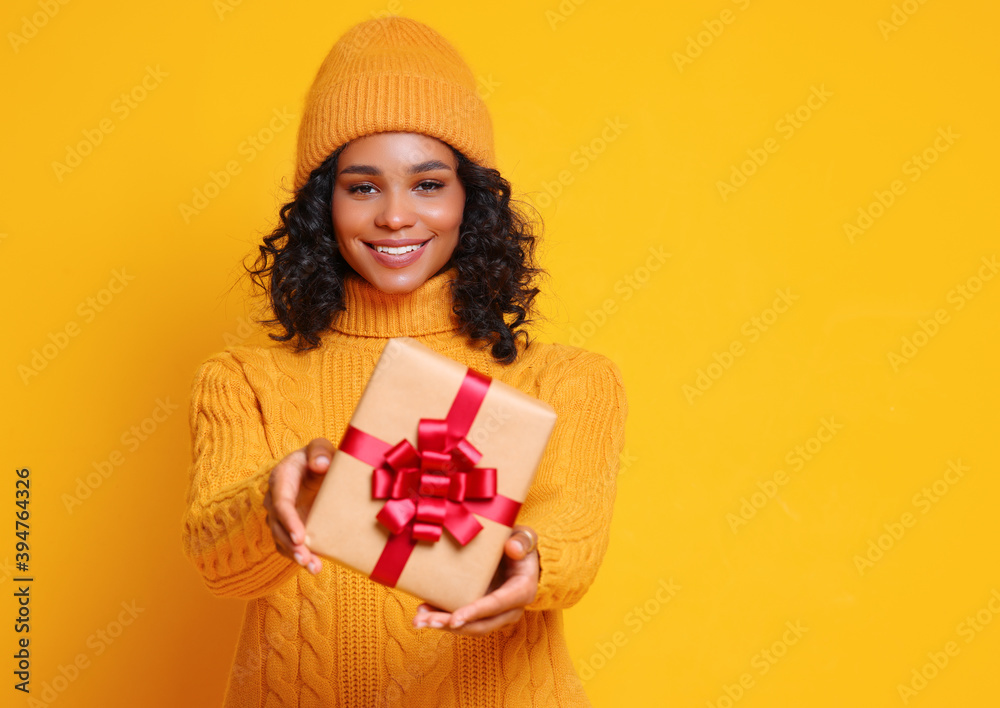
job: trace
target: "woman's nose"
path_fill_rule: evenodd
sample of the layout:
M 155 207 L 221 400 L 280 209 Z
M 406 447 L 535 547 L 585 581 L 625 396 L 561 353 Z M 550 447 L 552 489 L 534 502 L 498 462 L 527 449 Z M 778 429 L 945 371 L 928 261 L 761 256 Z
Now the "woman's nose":
M 387 190 L 384 194 L 376 220 L 376 225 L 396 230 L 411 226 L 415 223 L 415 213 L 414 206 L 408 194 L 399 190 Z

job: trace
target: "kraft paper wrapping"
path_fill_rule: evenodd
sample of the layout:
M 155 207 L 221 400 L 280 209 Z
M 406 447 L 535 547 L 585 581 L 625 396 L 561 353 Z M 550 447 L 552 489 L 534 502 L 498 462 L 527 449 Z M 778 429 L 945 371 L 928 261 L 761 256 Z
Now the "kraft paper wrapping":
M 350 425 L 393 445 L 405 438 L 416 447 L 419 419 L 445 419 L 467 372 L 467 368 L 410 338 L 393 338 L 387 344 L 354 412 Z M 375 519 L 386 500 L 372 498 L 372 466 L 340 450 L 336 451 L 306 523 L 306 544 L 311 550 L 366 575 L 370 575 L 392 534 Z M 476 467 L 497 469 L 497 494 L 523 503 L 557 418 L 552 407 L 497 380 L 492 381 L 466 438 L 483 455 Z M 394 587 L 447 611 L 453 611 L 484 595 L 499 565 L 511 528 L 481 516 L 475 517 L 484 528 L 463 547 L 445 530 L 437 542 L 418 541 Z

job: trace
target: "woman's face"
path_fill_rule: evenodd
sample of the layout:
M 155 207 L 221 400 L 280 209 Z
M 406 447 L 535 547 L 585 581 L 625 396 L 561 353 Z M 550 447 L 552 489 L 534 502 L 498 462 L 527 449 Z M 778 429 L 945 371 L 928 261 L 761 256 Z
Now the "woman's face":
M 413 291 L 444 268 L 457 246 L 465 201 L 465 190 L 457 175 L 457 161 L 450 147 L 437 139 L 415 133 L 391 132 L 364 136 L 349 143 L 339 156 L 332 198 L 332 220 L 340 253 L 353 269 L 379 290 L 389 293 L 405 293 Z

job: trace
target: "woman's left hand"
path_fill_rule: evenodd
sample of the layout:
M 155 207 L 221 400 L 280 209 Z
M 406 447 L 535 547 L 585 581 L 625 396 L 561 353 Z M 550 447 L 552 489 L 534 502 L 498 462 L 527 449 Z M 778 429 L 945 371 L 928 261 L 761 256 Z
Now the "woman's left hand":
M 524 614 L 524 608 L 534 600 L 538 589 L 539 571 L 539 556 L 536 548 L 526 553 L 532 542 L 531 535 L 538 536 L 528 527 L 516 525 L 504 548 L 504 554 L 490 592 L 483 597 L 451 613 L 445 612 L 426 604 L 420 605 L 412 624 L 418 628 L 428 627 L 448 630 L 462 635 L 483 635 L 517 621 Z

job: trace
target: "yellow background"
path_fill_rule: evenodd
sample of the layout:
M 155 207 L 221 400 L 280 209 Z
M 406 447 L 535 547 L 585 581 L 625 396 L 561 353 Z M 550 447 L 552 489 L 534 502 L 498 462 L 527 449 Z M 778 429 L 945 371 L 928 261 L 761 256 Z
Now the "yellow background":
M 240 262 L 271 227 L 290 186 L 297 121 L 306 89 L 334 39 L 356 22 L 388 9 L 427 22 L 456 44 L 480 78 L 494 119 L 500 170 L 539 205 L 547 225 L 542 258 L 549 271 L 541 336 L 606 353 L 624 370 L 631 410 L 611 544 L 597 583 L 565 619 L 571 650 L 595 706 L 989 706 L 1000 692 L 1000 568 L 997 563 L 997 366 L 999 279 L 983 264 L 997 254 L 997 7 L 972 0 L 820 3 L 713 0 L 669 4 L 580 0 L 478 4 L 424 0 L 344 3 L 142 3 L 11 0 L 3 11 L 0 247 L 7 323 L 0 364 L 4 391 L 0 547 L 0 692 L 4 705 L 28 705 L 13 688 L 14 469 L 31 468 L 32 698 L 59 706 L 219 706 L 237 633 L 242 603 L 212 598 L 181 553 L 180 526 L 189 456 L 187 394 L 197 364 L 232 341 L 254 341 Z M 180 213 L 233 160 L 239 171 L 193 216 Z M 68 173 L 54 166 L 74 150 L 87 153 Z M 904 338 L 921 345 L 904 357 Z

